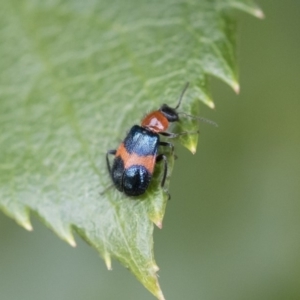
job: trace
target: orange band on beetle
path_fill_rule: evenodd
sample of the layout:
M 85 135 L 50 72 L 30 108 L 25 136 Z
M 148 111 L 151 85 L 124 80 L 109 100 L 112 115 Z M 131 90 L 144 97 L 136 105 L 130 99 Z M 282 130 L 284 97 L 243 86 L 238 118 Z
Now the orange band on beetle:
M 125 149 L 124 143 L 121 143 L 116 153 L 116 157 L 119 156 L 121 157 L 123 162 L 124 162 L 124 168 L 127 169 L 130 167 L 134 165 L 138 165 L 143 166 L 152 174 L 154 170 L 155 160 L 156 162 L 156 157 L 152 155 L 142 156 L 140 156 L 134 153 L 128 153 L 126 147 Z

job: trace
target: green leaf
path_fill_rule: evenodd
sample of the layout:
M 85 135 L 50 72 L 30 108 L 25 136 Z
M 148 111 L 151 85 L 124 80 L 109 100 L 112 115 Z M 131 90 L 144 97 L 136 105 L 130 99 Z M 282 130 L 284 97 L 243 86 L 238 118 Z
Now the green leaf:
M 158 0 L 72 1 L 0 0 L 0 208 L 28 230 L 32 230 L 29 213 L 33 212 L 62 239 L 75 247 L 74 230 L 99 252 L 110 270 L 112 257 L 116 258 L 135 275 L 140 282 L 159 299 L 164 299 L 155 274 L 158 269 L 153 256 L 153 222 L 161 228 L 168 195 L 159 187 L 163 168 L 158 164 L 150 187 L 145 195 L 133 199 L 126 197 L 114 189 L 108 189 L 104 194 L 100 195 L 111 183 L 106 167 L 105 154 L 107 150 L 116 148 L 132 125 L 138 123 L 143 114 L 164 104 L 175 105 L 185 83 L 190 81 L 190 86 L 184 98 L 181 110 L 190 114 L 199 114 L 198 99 L 213 109 L 214 105 L 209 92 L 208 76 L 213 75 L 228 83 L 235 91 L 239 90 L 234 45 L 235 21 L 230 8 L 237 8 L 261 17 L 260 10 L 250 1 L 240 0 L 196 1 Z M 181 137 L 180 142 L 195 153 L 198 134 Z M 182 122 L 173 130 L 197 131 L 197 122 L 183 118 Z M 169 180 L 174 161 L 172 155 L 168 155 L 169 163 Z

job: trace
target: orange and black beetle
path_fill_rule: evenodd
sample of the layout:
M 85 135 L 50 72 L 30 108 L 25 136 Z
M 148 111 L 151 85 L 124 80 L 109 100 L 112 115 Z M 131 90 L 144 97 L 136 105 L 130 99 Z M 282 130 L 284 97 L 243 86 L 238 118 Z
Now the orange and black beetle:
M 143 194 L 147 189 L 151 180 L 156 162 L 164 160 L 164 170 L 161 182 L 161 187 L 164 187 L 167 174 L 168 166 L 167 158 L 165 154 L 158 154 L 158 146 L 170 147 L 173 154 L 174 148 L 173 144 L 168 142 L 160 141 L 160 134 L 169 138 L 174 138 L 180 135 L 197 132 L 185 132 L 177 133 L 167 132 L 170 122 L 175 122 L 179 121 L 179 114 L 177 111 L 181 103 L 184 94 L 188 86 L 187 83 L 180 96 L 177 106 L 174 108 L 164 104 L 157 110 L 150 113 L 143 118 L 140 126 L 136 124 L 132 127 L 124 140 L 120 145 L 117 150 L 109 150 L 106 155 L 107 166 L 114 185 L 119 190 L 129 196 L 138 196 Z M 108 156 L 115 155 L 114 160 L 111 167 Z M 186 116 L 194 118 L 184 113 L 182 113 Z

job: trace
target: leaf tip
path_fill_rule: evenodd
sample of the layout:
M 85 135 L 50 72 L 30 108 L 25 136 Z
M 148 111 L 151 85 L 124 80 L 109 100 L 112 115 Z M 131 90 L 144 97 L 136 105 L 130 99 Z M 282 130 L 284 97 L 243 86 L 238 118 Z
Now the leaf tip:
M 185 143 L 184 146 L 193 154 L 195 154 L 197 149 L 197 140 L 191 139 Z
M 28 231 L 33 231 L 33 229 L 32 225 L 29 220 L 25 221 L 19 224 L 22 226 Z
M 162 292 L 163 291 L 159 291 L 157 295 L 157 298 L 160 300 L 165 300 L 165 298 Z
M 162 229 L 163 225 L 162 220 L 156 220 L 158 221 L 154 221 L 155 225 L 160 229 Z
M 112 270 L 111 260 L 111 256 L 107 253 L 105 253 L 103 257 L 107 268 L 108 270 Z
M 69 235 L 65 237 L 65 241 L 71 246 L 75 248 L 77 245 L 74 238 L 72 234 L 70 233 Z
M 190 145 L 192 146 L 188 149 L 190 150 L 192 154 L 195 154 L 197 149 L 196 145 Z
M 33 229 L 31 222 L 30 223 L 29 210 L 27 209 L 22 210 L 22 211 L 15 214 L 14 217 L 17 223 L 27 230 L 30 231 L 34 230 Z
M 239 94 L 240 92 L 240 86 L 238 82 L 234 82 L 232 85 L 232 87 L 236 94 Z
M 212 109 L 216 108 L 215 107 L 215 105 L 213 101 L 211 101 L 207 103 L 208 107 L 210 107 Z
M 256 8 L 258 9 L 255 9 L 254 14 L 257 18 L 262 19 L 266 18 L 265 17 L 265 16 L 263 12 L 260 8 Z

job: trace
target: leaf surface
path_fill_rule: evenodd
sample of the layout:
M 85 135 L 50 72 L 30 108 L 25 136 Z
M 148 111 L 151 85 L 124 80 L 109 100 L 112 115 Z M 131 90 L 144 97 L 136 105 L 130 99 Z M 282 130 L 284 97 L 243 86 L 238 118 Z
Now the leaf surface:
M 161 165 L 156 168 L 151 186 L 145 195 L 133 200 L 112 189 L 100 195 L 111 183 L 106 167 L 105 154 L 107 150 L 116 148 L 131 126 L 138 123 L 143 114 L 166 103 L 174 107 L 186 81 L 190 81 L 190 87 L 185 96 L 181 108 L 185 113 L 199 114 L 199 100 L 211 107 L 215 107 L 209 92 L 208 75 L 214 75 L 239 91 L 235 57 L 235 21 L 231 13 L 232 8 L 237 8 L 262 18 L 262 13 L 250 0 L 196 1 L 158 0 L 70 1 L 0 0 L 0 208 L 26 229 L 31 230 L 30 212 L 34 213 L 61 238 L 75 247 L 73 229 L 99 252 L 110 270 L 112 257 L 117 258 L 124 266 L 129 268 L 141 283 L 159 299 L 164 299 L 155 274 L 158 269 L 153 256 L 153 222 L 161 228 L 168 195 L 159 187 L 162 173 Z M 198 134 L 180 138 L 180 142 L 194 152 L 196 148 Z M 179 124 L 180 130 L 197 131 L 197 122 L 186 120 Z M 169 155 L 169 178 L 173 165 L 173 157 Z

